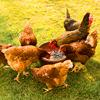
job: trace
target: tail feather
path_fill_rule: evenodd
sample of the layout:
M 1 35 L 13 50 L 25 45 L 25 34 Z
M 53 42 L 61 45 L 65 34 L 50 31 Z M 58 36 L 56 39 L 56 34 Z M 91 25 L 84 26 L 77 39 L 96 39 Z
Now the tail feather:
M 71 18 L 69 12 L 67 8 L 66 14 L 66 18 Z
M 94 33 L 97 37 L 99 29 L 98 27 L 97 29 L 94 29 L 96 30 L 92 32 L 93 35 Z
M 93 35 L 96 42 L 99 38 L 98 34 L 99 28 L 97 28 L 96 30 L 95 28 L 95 32 L 94 30 L 91 35 Z
M 99 29 L 98 28 L 94 30 L 96 31 L 94 31 L 87 37 L 86 42 L 86 43 L 90 44 L 94 49 L 97 45 L 98 40 L 97 42 L 98 38 L 99 40 L 98 33 Z
M 89 32 L 90 27 L 89 22 L 89 18 L 90 14 L 91 13 L 87 12 L 84 17 L 82 21 L 80 26 L 79 31 L 84 32 Z

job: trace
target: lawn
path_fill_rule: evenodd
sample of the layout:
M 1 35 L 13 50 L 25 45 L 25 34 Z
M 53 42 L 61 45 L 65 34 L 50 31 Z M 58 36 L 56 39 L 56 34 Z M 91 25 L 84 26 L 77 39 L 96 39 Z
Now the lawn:
M 86 13 L 86 12 L 90 12 L 93 16 L 94 20 L 92 26 L 90 30 L 90 33 L 96 29 L 98 27 L 100 31 L 100 0 L 48 0 L 0 0 L 0 43 L 6 44 L 10 44 L 10 43 L 14 46 L 19 46 L 19 36 L 23 30 L 23 29 L 27 21 L 31 25 L 34 33 L 37 39 L 37 46 L 38 46 L 43 43 L 49 41 L 65 31 L 63 23 L 65 19 L 66 15 L 66 9 L 67 7 L 69 11 L 72 18 L 81 21 Z M 19 83 L 13 80 L 16 76 L 17 72 L 9 68 L 5 70 L 0 65 L 0 100 L 100 100 L 100 38 L 97 46 L 95 55 L 89 60 L 88 60 L 83 69 L 82 69 L 77 73 L 68 73 L 68 77 L 67 77 L 66 81 L 70 86 L 66 88 L 58 87 L 56 87 L 47 93 L 43 94 L 43 87 L 47 88 L 45 84 L 39 82 L 34 79 L 30 71 L 30 67 L 40 67 L 38 62 L 29 66 L 27 70 L 30 74 L 29 73 L 28 77 L 22 75 L 22 73 L 18 79 L 22 82 L 20 83 Z M 99 31 L 99 35 L 100 37 L 100 33 Z

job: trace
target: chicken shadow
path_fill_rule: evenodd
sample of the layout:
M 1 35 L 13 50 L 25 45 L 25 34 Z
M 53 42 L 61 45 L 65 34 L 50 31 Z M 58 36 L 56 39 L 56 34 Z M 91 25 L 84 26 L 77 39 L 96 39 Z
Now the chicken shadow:
M 100 70 L 100 63 L 91 58 L 91 59 L 87 61 L 87 62 L 80 71 L 75 73 L 76 72 L 70 72 L 71 70 L 68 72 L 68 76 L 66 80 L 67 80 L 68 83 L 73 85 L 76 84 L 80 84 L 81 86 L 80 81 L 84 80 L 82 81 L 89 82 L 87 81 L 91 82 L 95 82 L 99 80 L 100 80 L 100 74 L 99 76 Z
M 97 78 L 96 74 L 99 73 L 100 73 L 100 63 L 95 60 L 91 58 L 90 61 L 89 59 L 85 65 L 86 68 L 88 73 L 94 78 L 92 79 L 96 79 Z
M 71 70 L 68 72 L 66 81 L 64 82 L 69 85 L 70 85 L 70 86 L 66 88 L 62 88 L 62 86 L 60 86 L 53 88 L 50 92 L 49 90 L 49 94 L 58 94 L 62 91 L 64 91 L 66 94 L 66 90 L 68 95 L 68 92 L 70 95 L 70 91 L 75 90 L 76 92 L 77 88 L 81 88 L 79 87 L 83 88 L 85 86 L 81 83 L 83 82 L 87 82 L 85 84 L 89 83 L 88 84 L 90 83 L 88 82 L 95 82 L 99 79 L 98 78 L 100 79 L 100 76 L 98 77 L 97 73 L 100 73 L 100 69 L 99 71 L 100 67 L 100 63 L 91 58 L 92 59 L 88 60 L 86 64 L 84 64 L 86 65 L 82 67 L 84 68 L 79 71 L 80 72 L 75 73 L 75 72 L 70 73 Z M 44 83 L 39 82 L 37 81 L 33 78 L 34 79 L 30 79 L 36 82 L 34 83 L 37 83 L 37 87 L 39 88 L 38 91 L 41 95 L 42 94 L 44 90 L 43 91 L 43 87 L 46 88 L 47 88 L 46 84 Z M 43 66 L 38 66 L 37 63 L 35 67 L 41 67 Z M 31 71 L 30 73 L 31 74 L 30 77 L 32 77 Z

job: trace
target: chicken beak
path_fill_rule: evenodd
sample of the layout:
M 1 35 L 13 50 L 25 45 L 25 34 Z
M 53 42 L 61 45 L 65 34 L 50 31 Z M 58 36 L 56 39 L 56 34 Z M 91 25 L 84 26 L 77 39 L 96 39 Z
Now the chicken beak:
M 49 44 L 49 46 L 52 46 L 52 38 Z
M 92 14 L 89 18 L 89 24 L 91 28 L 93 20 L 93 15 Z

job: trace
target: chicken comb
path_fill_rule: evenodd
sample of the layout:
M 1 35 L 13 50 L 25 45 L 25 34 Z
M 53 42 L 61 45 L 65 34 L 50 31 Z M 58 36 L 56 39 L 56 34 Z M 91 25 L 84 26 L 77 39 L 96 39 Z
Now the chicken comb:
M 92 24 L 93 20 L 93 16 L 92 14 L 89 18 L 89 22 L 91 22 Z
M 49 45 L 50 47 L 53 41 L 51 38 L 51 41 L 50 41 Z
M 13 47 L 13 45 L 11 44 L 7 44 L 11 47 Z

